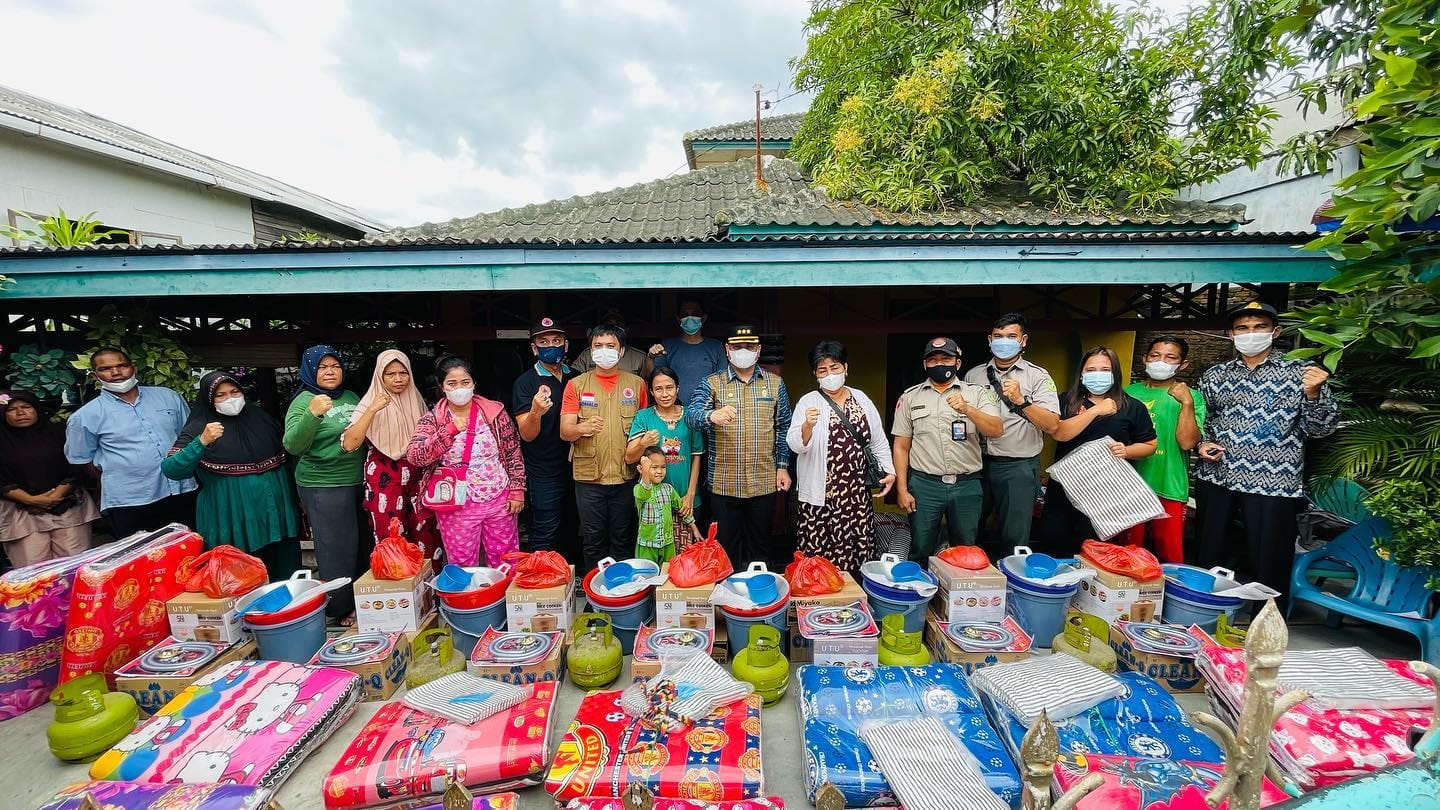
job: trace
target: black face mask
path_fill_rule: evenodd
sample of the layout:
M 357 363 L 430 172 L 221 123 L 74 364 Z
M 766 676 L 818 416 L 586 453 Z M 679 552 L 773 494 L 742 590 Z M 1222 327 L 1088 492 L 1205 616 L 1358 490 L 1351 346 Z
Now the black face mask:
M 953 379 L 956 375 L 958 371 L 958 365 L 938 365 L 926 367 L 926 374 L 931 381 L 937 384 L 945 383 Z

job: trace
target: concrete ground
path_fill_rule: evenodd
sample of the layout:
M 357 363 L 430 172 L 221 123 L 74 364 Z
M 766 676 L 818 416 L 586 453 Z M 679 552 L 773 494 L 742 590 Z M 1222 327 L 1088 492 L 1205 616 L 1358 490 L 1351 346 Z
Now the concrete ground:
M 0 802 L 4 808 L 34 808 L 64 785 L 85 780 L 87 765 L 59 763 L 46 749 L 45 730 L 54 713 L 44 706 L 18 718 L 0 724 L 0 786 L 0 794 L 11 797 Z M 804 758 L 797 705 L 792 693 L 763 713 L 763 753 L 767 792 L 785 799 L 792 808 L 809 807 L 803 786 Z M 1339 630 L 1327 629 L 1314 614 L 1304 614 L 1291 624 L 1290 647 L 1298 650 L 1360 646 L 1380 658 L 1418 658 L 1418 649 L 1412 637 L 1351 621 Z M 324 778 L 352 738 L 381 704 L 361 704 L 352 718 L 325 745 L 309 756 L 280 789 L 277 798 L 285 810 L 306 810 L 323 807 L 321 790 Z M 567 681 L 559 696 L 552 748 L 576 711 L 583 693 Z M 540 787 L 523 790 L 520 806 L 526 810 L 552 809 L 555 805 Z M 1180 704 L 1188 711 L 1208 708 L 1203 694 L 1179 695 Z

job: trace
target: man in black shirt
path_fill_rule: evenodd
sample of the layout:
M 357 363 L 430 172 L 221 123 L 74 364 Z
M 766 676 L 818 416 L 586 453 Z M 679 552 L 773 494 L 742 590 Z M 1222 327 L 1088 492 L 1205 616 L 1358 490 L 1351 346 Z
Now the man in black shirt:
M 564 330 L 551 317 L 541 317 L 532 326 L 530 334 L 535 364 L 514 382 L 512 397 L 512 410 L 521 438 L 527 477 L 527 497 L 531 522 L 525 550 L 560 550 L 570 557 L 574 552 L 574 498 L 568 443 L 559 436 L 560 403 L 566 381 L 574 374 L 565 363 L 568 344 Z

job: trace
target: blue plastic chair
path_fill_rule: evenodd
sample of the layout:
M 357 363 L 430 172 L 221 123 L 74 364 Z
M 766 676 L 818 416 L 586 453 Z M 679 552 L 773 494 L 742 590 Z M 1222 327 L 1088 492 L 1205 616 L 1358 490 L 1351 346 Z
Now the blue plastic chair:
M 1440 616 L 1431 610 L 1432 592 L 1425 584 L 1435 572 L 1428 568 L 1396 565 L 1379 557 L 1374 549 L 1374 541 L 1391 533 L 1390 525 L 1382 519 L 1372 518 L 1355 525 L 1325 546 L 1298 556 L 1293 567 L 1291 587 L 1291 610 L 1297 601 L 1306 601 L 1329 610 L 1328 626 L 1338 627 L 1342 616 L 1349 616 L 1407 632 L 1419 638 L 1422 658 L 1431 664 L 1440 665 Z M 1307 578 L 1312 568 L 1323 561 L 1339 562 L 1355 572 L 1355 584 L 1348 594 L 1340 595 L 1325 592 Z

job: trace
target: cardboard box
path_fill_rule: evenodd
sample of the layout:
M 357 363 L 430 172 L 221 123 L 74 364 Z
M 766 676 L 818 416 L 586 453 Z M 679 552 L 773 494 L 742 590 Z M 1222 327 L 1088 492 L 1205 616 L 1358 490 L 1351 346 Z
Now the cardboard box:
M 642 625 L 637 632 L 631 659 L 631 679 L 650 677 L 658 673 L 661 667 L 658 652 L 652 648 L 649 638 L 658 629 L 682 629 L 680 628 L 657 628 L 651 625 Z M 706 655 L 713 654 L 715 630 L 706 629 L 694 629 L 689 631 L 703 638 L 703 645 Z
M 401 580 L 379 580 L 368 570 L 355 581 L 354 590 L 357 608 L 357 629 L 363 632 L 408 632 L 416 630 L 424 619 L 433 609 L 433 590 L 426 584 L 432 573 L 429 560 L 424 560 L 419 572 L 413 577 Z
M 724 665 L 728 662 L 730 653 L 727 626 L 721 622 L 714 630 L 711 657 L 718 663 Z
M 801 607 L 824 606 L 842 606 L 857 602 L 867 602 L 867 597 L 861 585 L 847 572 L 841 572 L 844 583 L 839 591 L 831 594 L 804 596 L 792 595 L 788 614 L 792 627 L 796 618 L 797 610 Z
M 423 618 L 415 629 L 404 633 L 406 644 L 412 644 L 419 634 L 428 630 L 439 628 L 439 620 L 438 611 L 432 611 Z
M 1193 658 L 1157 654 L 1135 649 L 1124 629 L 1130 622 L 1120 621 L 1115 624 L 1110 640 L 1111 647 L 1115 651 L 1120 669 L 1142 673 L 1160 682 L 1167 691 L 1174 693 L 1189 693 L 1205 691 L 1205 681 Z M 1193 625 L 1184 631 L 1203 645 L 1208 642 L 1214 643 L 1203 630 Z
M 1015 639 L 1006 650 L 973 652 L 961 648 L 948 634 L 949 622 L 943 622 L 932 610 L 926 616 L 925 641 L 936 662 L 960 665 L 968 676 L 978 669 L 986 666 L 1023 660 L 1031 655 L 1032 639 L 1012 617 L 1006 617 L 1000 624 L 1014 635 Z
M 488 653 L 489 644 L 506 633 L 489 627 L 477 643 L 466 668 L 470 674 L 511 684 L 522 685 L 559 681 L 563 678 L 566 652 L 566 634 L 558 631 L 543 633 L 552 639 L 552 648 L 545 658 L 532 663 L 517 665 L 494 660 Z
M 1132 605 L 1143 600 L 1153 601 L 1153 615 L 1158 616 L 1162 613 L 1165 580 L 1163 576 L 1144 581 L 1140 581 L 1101 570 L 1082 556 L 1079 564 L 1096 572 L 1096 576 L 1081 582 L 1072 601 L 1072 607 L 1082 612 L 1097 616 L 1112 624 L 1120 620 L 1130 620 Z
M 806 637 L 810 643 L 811 660 L 817 665 L 853 667 L 878 667 L 879 630 L 863 600 L 841 605 L 802 606 L 797 613 L 797 627 L 801 628 L 798 633 L 792 631 L 792 637 L 798 634 Z M 863 615 L 865 623 L 863 627 L 843 636 L 828 635 L 816 632 L 805 624 L 805 619 L 816 610 L 836 607 L 847 608 Z
M 309 661 L 309 665 L 324 666 L 352 672 L 360 678 L 362 702 L 386 701 L 391 697 L 405 680 L 411 653 L 408 635 L 402 632 L 383 633 L 388 643 L 362 661 L 342 665 L 321 663 L 319 650 Z M 339 642 L 368 631 L 353 628 L 334 639 Z
M 565 583 L 548 588 L 530 589 L 522 588 L 512 582 L 506 593 L 507 629 L 513 632 L 568 632 L 572 623 L 574 614 L 574 567 L 570 566 L 570 576 Z
M 250 635 L 234 608 L 236 604 L 243 596 L 213 598 L 201 593 L 187 593 L 179 594 L 166 602 L 171 637 L 181 641 L 202 641 L 229 644 L 249 639 Z
M 1006 578 L 994 565 L 980 570 L 970 570 L 953 566 L 938 557 L 932 556 L 929 561 L 929 571 L 936 576 L 940 589 L 931 601 L 933 610 L 947 623 L 1002 622 L 1006 615 Z
M 693 629 L 716 629 L 716 611 L 712 599 L 715 584 L 685 588 L 674 585 L 667 579 L 665 584 L 657 587 L 654 595 L 656 607 L 656 628 L 681 627 Z M 668 575 L 668 563 L 662 572 Z
M 115 691 L 128 693 L 134 697 L 143 715 L 153 714 L 204 674 L 225 663 L 257 657 L 256 645 L 254 641 L 247 639 L 236 643 L 201 642 L 217 650 L 216 657 L 202 666 L 173 673 L 161 674 L 151 673 L 140 668 L 141 655 L 115 671 Z M 161 641 L 156 647 L 183 641 L 172 636 Z

